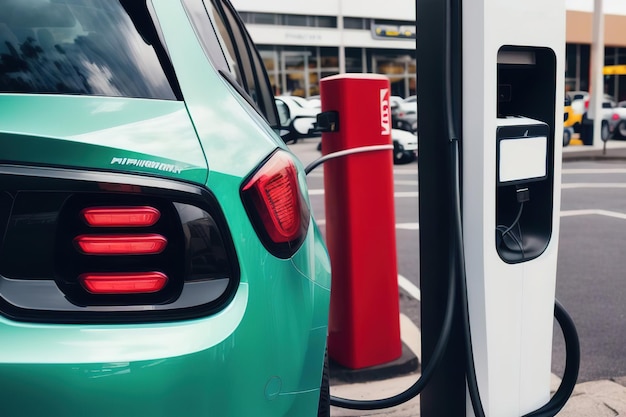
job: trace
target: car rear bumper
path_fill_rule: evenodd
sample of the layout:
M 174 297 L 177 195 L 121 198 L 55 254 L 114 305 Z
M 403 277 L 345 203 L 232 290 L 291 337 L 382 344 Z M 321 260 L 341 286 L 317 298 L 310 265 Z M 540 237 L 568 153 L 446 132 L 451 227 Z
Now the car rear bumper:
M 324 348 L 327 328 L 312 326 L 289 332 L 290 327 L 278 322 L 298 320 L 291 318 L 266 319 L 264 327 L 258 320 L 259 311 L 255 301 L 250 299 L 248 283 L 241 283 L 235 297 L 228 307 L 214 316 L 184 322 L 125 325 L 41 325 L 0 319 L 0 333 L 4 342 L 0 354 L 0 401 L 3 417 L 76 417 L 187 416 L 279 416 L 314 415 L 317 409 Z M 308 308 L 303 320 L 311 322 L 312 309 Z M 313 291 L 321 291 L 313 285 Z

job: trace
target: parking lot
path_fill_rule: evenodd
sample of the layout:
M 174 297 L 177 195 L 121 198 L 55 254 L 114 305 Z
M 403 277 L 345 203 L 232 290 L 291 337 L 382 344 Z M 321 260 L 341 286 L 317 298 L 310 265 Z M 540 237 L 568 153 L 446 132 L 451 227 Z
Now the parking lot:
M 557 281 L 557 297 L 575 320 L 580 337 L 582 355 L 579 383 L 610 380 L 623 382 L 626 375 L 626 364 L 623 360 L 623 335 L 626 330 L 624 300 L 626 293 L 624 278 L 626 259 L 622 254 L 626 225 L 626 159 L 626 151 L 609 148 L 605 158 L 586 156 L 580 147 L 573 147 L 565 152 L 562 176 L 561 224 Z M 411 338 L 419 337 L 420 315 L 419 272 L 418 163 L 394 166 L 394 183 L 400 302 L 401 312 L 415 326 Z M 317 220 L 324 231 L 324 212 L 323 168 L 319 167 L 308 176 L 310 196 Z M 306 165 L 321 155 L 315 150 L 319 139 L 312 138 L 290 147 Z M 553 350 L 553 373 L 557 376 L 562 373 L 565 358 L 563 344 L 560 334 L 556 329 Z M 371 387 L 361 386 L 367 392 L 359 393 L 357 385 L 348 393 L 366 396 L 373 395 Z M 387 389 L 399 389 L 417 377 L 413 375 Z M 419 341 L 409 341 L 412 350 L 419 349 Z M 337 410 L 338 415 L 363 415 L 346 413 Z M 335 387 L 335 392 L 341 392 L 347 387 Z M 610 143 L 614 147 L 623 147 L 620 142 Z M 375 395 L 385 395 L 383 391 L 376 390 Z

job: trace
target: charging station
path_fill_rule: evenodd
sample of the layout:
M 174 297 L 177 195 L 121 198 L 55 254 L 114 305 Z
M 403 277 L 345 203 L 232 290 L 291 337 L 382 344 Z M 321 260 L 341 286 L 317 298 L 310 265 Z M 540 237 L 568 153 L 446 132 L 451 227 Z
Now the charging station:
M 500 417 L 553 417 L 562 409 L 575 387 L 580 363 L 580 347 L 575 325 L 555 295 L 559 226 L 564 88 L 565 22 L 565 0 L 515 2 L 498 0 L 420 0 L 416 2 L 419 37 L 417 44 L 419 169 L 420 269 L 422 348 L 422 375 L 408 389 L 391 397 L 373 400 L 356 400 L 330 396 L 331 405 L 362 410 L 395 407 L 421 393 L 420 412 L 421 417 L 455 416 Z M 565 341 L 566 359 L 562 382 L 550 398 L 552 342 L 554 318 L 559 325 Z
M 463 7 L 462 65 L 463 139 L 463 226 L 470 326 L 477 380 L 486 416 L 520 416 L 538 408 L 549 401 L 554 308 L 560 211 L 561 146 L 563 101 L 565 41 L 565 6 L 563 0 L 529 0 L 522 2 L 503 2 L 499 0 L 482 0 Z
M 328 357 L 347 368 L 356 369 L 379 365 L 398 359 L 403 354 L 400 333 L 395 226 L 395 216 L 391 135 L 391 118 L 389 102 L 390 86 L 387 77 L 374 74 L 343 74 L 323 78 L 320 83 L 323 115 L 335 112 L 337 116 L 337 126 L 322 133 L 322 151 L 325 156 L 343 155 L 324 164 L 324 178 L 327 243 L 334 278 L 331 293 L 328 342 Z
M 420 153 L 424 160 L 420 167 L 420 198 L 428 199 L 436 186 L 422 171 L 431 168 L 433 163 L 426 161 L 431 150 L 440 153 L 445 144 L 436 149 L 422 142 L 447 128 L 445 117 L 430 109 L 445 99 L 440 86 L 452 91 L 447 105 L 458 121 L 458 134 L 462 149 L 461 164 L 462 227 L 471 349 L 476 381 L 485 415 L 502 417 L 523 415 L 539 408 L 550 399 L 551 363 L 559 223 L 561 156 L 562 116 L 565 40 L 565 5 L 563 0 L 514 2 L 497 0 L 477 0 L 470 3 L 451 0 L 452 10 L 429 0 L 421 0 L 418 4 L 418 25 L 421 35 L 432 44 L 418 47 L 418 75 L 429 81 L 418 85 L 420 132 Z M 445 368 L 422 395 L 422 415 L 474 415 L 472 407 L 450 408 L 450 395 L 465 396 L 464 366 L 462 371 Z M 441 310 L 435 305 L 441 292 L 440 286 L 429 281 L 429 276 L 444 273 L 443 261 L 422 252 L 421 256 L 428 264 L 422 266 L 423 322 L 440 320 Z M 420 224 L 445 223 L 445 217 L 420 204 Z M 426 362 L 437 331 L 425 326 L 423 340 Z M 448 19 L 454 31 L 446 33 L 428 20 L 437 20 Z M 443 231 L 425 227 L 421 240 L 436 239 Z M 442 60 L 440 50 L 454 54 L 447 68 L 437 67 Z M 463 354 L 451 346 L 447 356 L 453 360 Z M 436 381 L 447 381 L 447 394 L 440 393 L 445 383 Z M 420 14 L 430 14 L 429 19 L 419 20 Z M 423 219 L 431 214 L 437 217 L 432 221 Z M 432 295 L 435 301 L 425 301 Z

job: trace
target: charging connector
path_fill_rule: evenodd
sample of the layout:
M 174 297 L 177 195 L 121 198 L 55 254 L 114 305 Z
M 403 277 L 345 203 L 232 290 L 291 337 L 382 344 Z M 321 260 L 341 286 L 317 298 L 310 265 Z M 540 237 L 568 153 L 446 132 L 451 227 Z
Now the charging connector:
M 520 203 L 524 203 L 530 200 L 530 192 L 528 187 L 522 187 L 518 186 L 516 190 L 516 194 L 517 200 Z

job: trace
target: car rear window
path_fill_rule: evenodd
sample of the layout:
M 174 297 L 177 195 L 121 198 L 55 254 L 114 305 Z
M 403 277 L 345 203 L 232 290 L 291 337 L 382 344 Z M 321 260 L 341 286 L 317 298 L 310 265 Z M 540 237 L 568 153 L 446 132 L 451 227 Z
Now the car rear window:
M 145 0 L 0 0 L 0 92 L 7 93 L 71 94 L 162 99 L 178 99 L 178 87 L 164 48 L 160 41 Z

